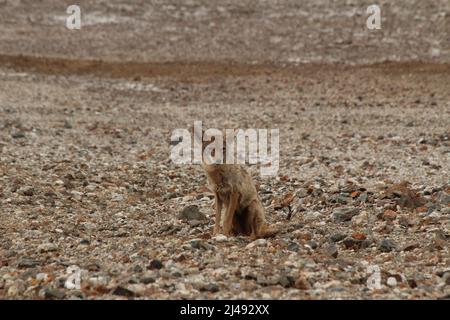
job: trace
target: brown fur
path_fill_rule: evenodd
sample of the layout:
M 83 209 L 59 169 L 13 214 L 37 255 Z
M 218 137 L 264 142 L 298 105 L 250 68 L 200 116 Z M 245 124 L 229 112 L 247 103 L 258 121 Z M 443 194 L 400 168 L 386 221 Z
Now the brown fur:
M 257 191 L 250 175 L 243 166 L 232 164 L 207 164 L 203 161 L 203 167 L 206 173 L 209 185 L 211 190 L 215 196 L 215 220 L 214 235 L 221 232 L 220 224 L 222 215 L 222 206 L 225 210 L 223 229 L 223 233 L 228 236 L 241 234 L 249 236 L 253 239 L 272 236 L 278 233 L 276 229 L 267 225 L 265 218 L 265 212 L 257 193 Z

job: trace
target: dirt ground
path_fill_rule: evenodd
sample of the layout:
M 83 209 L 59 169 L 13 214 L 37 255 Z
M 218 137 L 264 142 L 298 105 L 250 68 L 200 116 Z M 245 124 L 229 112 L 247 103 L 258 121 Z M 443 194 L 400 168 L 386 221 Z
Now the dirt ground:
M 383 29 L 371 32 L 365 28 L 367 1 L 162 1 L 79 1 L 82 11 L 82 30 L 65 29 L 67 1 L 0 1 L 0 299 L 224 299 L 435 299 L 450 298 L 450 3 L 446 1 L 381 1 Z M 250 167 L 269 221 L 281 229 L 276 238 L 252 241 L 246 237 L 210 237 L 214 220 L 212 195 L 206 188 L 206 177 L 198 165 L 174 165 L 170 159 L 172 130 L 189 127 L 199 119 L 209 128 L 278 128 L 280 132 L 280 168 L 277 177 L 261 178 L 255 165 Z M 72 288 L 70 270 L 80 270 L 80 287 Z

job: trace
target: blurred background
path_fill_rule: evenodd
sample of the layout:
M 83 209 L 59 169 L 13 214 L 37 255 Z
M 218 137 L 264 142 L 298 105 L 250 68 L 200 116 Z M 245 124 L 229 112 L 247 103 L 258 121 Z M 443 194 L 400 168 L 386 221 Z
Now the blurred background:
M 12 54 L 134 60 L 145 61 L 232 60 L 255 63 L 265 61 L 285 63 L 320 62 L 368 63 L 389 60 L 428 60 L 444 62 L 450 62 L 450 0 L 408 0 L 388 1 L 344 0 L 340 1 L 324 0 L 288 0 L 284 1 L 270 0 L 229 0 L 213 1 L 207 0 L 111 1 L 83 0 L 79 1 L 23 0 L 0 0 L 0 54 Z M 66 8 L 73 3 L 81 7 L 82 29 L 70 31 L 65 26 L 67 17 Z M 380 5 L 382 22 L 381 30 L 370 30 L 366 29 L 367 7 L 373 4 Z

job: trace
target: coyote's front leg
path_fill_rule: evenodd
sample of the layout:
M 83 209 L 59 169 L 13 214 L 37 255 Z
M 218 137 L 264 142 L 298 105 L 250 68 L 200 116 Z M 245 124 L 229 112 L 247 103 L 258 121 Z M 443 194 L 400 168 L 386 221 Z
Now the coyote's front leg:
M 220 233 L 221 214 L 222 208 L 222 202 L 219 196 L 215 192 L 215 224 L 214 228 L 213 235 L 218 235 L 216 234 Z
M 237 192 L 231 192 L 231 194 L 229 198 L 229 202 L 226 209 L 224 223 L 224 235 L 229 236 L 233 235 L 232 234 L 232 230 L 233 218 L 238 205 L 238 201 L 239 195 Z

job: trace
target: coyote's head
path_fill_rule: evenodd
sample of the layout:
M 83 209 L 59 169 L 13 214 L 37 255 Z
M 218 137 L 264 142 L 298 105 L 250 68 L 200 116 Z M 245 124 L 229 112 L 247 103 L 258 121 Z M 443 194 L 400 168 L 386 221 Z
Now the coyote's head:
M 226 163 L 227 145 L 231 143 L 232 139 L 234 139 L 233 133 L 230 137 L 230 132 L 228 129 L 227 132 L 218 129 L 198 130 L 193 129 L 193 130 L 194 139 L 195 143 L 201 147 L 202 159 L 202 165 L 206 167 L 210 166 L 214 166 L 221 165 Z M 228 139 L 226 138 L 228 133 Z

